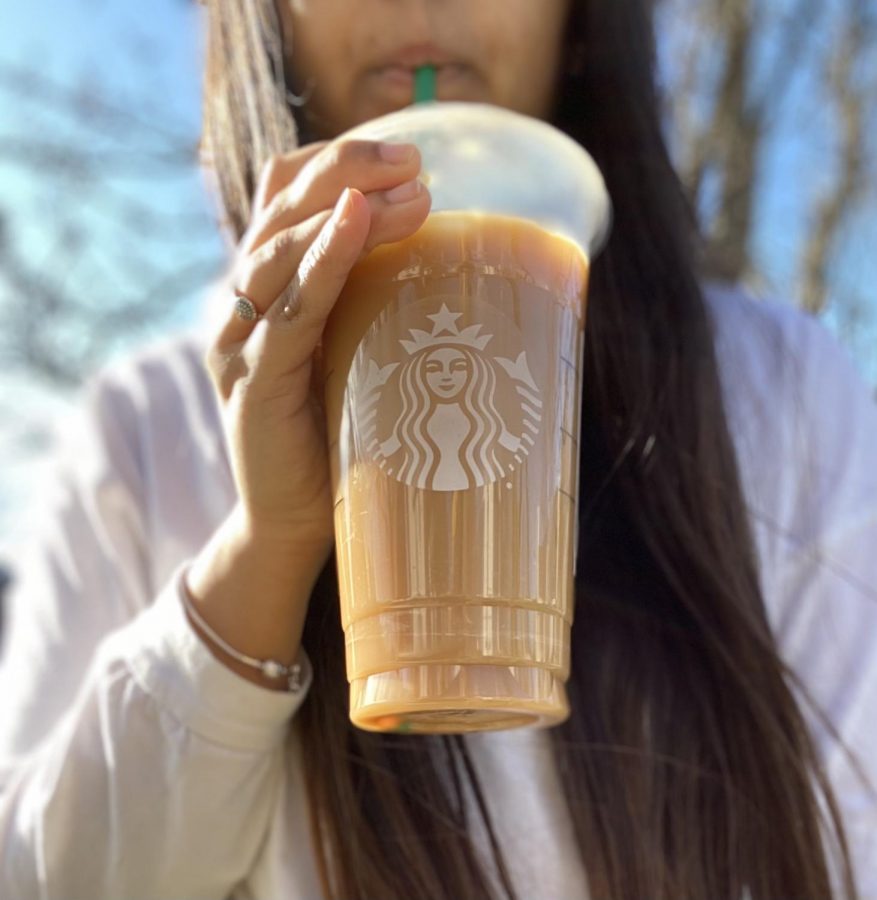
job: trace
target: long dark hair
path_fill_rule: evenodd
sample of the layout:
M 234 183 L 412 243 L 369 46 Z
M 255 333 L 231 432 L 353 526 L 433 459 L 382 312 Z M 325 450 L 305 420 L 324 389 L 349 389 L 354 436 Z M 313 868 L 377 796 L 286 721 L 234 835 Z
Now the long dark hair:
M 724 413 L 711 326 L 702 292 L 697 224 L 666 152 L 654 80 L 655 52 L 650 0 L 573 0 L 552 121 L 589 150 L 605 176 L 615 213 L 611 238 L 592 269 L 583 385 L 580 518 L 569 720 L 549 733 L 593 900 L 740 900 L 824 900 L 832 895 L 827 838 L 836 844 L 841 897 L 856 897 L 841 818 L 795 697 L 795 678 L 780 659 L 766 616 L 734 452 Z M 493 848 L 501 891 L 514 894 L 465 741 L 458 737 L 410 737 L 361 732 L 348 721 L 344 653 L 333 556 L 314 589 L 303 642 L 315 664 L 315 681 L 300 715 L 313 833 L 326 896 L 343 900 L 495 897 L 494 877 L 482 870 L 466 818 L 465 790 L 470 788 Z M 211 0 L 204 99 L 204 148 L 214 173 L 227 225 L 237 239 L 245 232 L 258 173 L 268 156 L 294 147 L 301 112 L 285 81 L 282 35 L 272 0 Z

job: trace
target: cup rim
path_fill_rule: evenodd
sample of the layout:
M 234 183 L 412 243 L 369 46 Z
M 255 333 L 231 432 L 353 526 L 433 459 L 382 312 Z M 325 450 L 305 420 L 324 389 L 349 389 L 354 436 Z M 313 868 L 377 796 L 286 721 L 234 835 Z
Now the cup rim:
M 597 224 L 584 249 L 590 261 L 605 245 L 612 228 L 613 208 L 602 173 L 590 153 L 583 145 L 549 122 L 502 106 L 480 102 L 450 101 L 430 101 L 414 104 L 356 125 L 341 136 L 346 139 L 399 140 L 400 133 L 416 131 L 419 123 L 428 123 L 440 131 L 471 124 L 474 129 L 483 133 L 494 123 L 505 128 L 511 127 L 519 131 L 523 140 L 530 139 L 554 146 L 579 170 L 582 183 L 589 185 L 589 191 L 597 208 Z

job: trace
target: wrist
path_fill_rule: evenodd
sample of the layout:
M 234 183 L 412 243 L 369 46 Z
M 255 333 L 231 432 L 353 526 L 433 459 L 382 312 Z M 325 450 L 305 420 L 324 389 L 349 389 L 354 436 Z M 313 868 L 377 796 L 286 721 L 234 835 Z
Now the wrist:
M 292 665 L 298 653 L 310 594 L 331 549 L 288 534 L 262 533 L 251 529 L 245 517 L 236 508 L 223 523 L 189 568 L 185 581 L 189 597 L 198 617 L 224 642 L 240 653 L 259 660 L 275 660 L 285 666 Z M 280 689 L 285 689 L 284 679 L 266 679 L 262 673 L 232 658 L 188 615 L 189 621 L 216 658 L 229 668 L 257 684 Z
M 183 609 L 190 626 L 213 655 L 226 667 L 250 682 L 274 690 L 288 690 L 295 693 L 301 689 L 301 663 L 296 661 L 287 666 L 274 660 L 262 660 L 246 656 L 230 645 L 207 623 L 197 608 L 188 585 L 188 573 L 184 572 L 181 579 L 180 590 Z
M 285 566 L 298 572 L 303 568 L 313 568 L 318 575 L 329 556 L 334 543 L 334 532 L 321 534 L 309 525 L 292 525 L 288 523 L 274 523 L 253 517 L 241 504 L 237 504 L 226 521 L 227 539 L 237 553 L 258 558 L 273 571 L 281 572 Z

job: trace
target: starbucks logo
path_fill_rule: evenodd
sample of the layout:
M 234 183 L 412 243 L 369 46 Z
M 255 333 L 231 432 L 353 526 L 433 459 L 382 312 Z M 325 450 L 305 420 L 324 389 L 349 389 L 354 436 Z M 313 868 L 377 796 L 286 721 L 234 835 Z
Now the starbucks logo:
M 359 394 L 356 405 L 357 441 L 364 455 L 375 460 L 388 475 L 405 484 L 424 489 L 451 491 L 480 487 L 505 477 L 522 465 L 538 437 L 542 416 L 541 392 L 529 368 L 520 332 L 511 320 L 488 305 L 470 300 L 465 305 L 470 314 L 478 314 L 479 322 L 459 323 L 465 315 L 433 300 L 413 304 L 379 326 L 360 348 Z M 407 321 L 398 321 L 403 315 L 408 322 L 415 315 L 426 328 L 409 327 L 410 340 L 391 337 L 404 332 Z

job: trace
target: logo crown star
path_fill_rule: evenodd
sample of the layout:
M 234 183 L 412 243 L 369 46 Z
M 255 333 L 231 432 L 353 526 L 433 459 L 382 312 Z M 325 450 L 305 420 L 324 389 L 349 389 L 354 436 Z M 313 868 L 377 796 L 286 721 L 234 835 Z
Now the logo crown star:
M 408 329 L 414 339 L 412 341 L 401 339 L 400 343 L 410 355 L 429 346 L 450 344 L 462 345 L 472 347 L 482 351 L 494 336 L 489 334 L 478 336 L 481 324 L 475 324 L 460 331 L 455 321 L 461 317 L 462 313 L 452 313 L 444 302 L 439 312 L 426 316 L 434 322 L 432 333 L 417 329 Z

